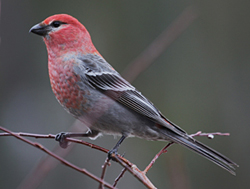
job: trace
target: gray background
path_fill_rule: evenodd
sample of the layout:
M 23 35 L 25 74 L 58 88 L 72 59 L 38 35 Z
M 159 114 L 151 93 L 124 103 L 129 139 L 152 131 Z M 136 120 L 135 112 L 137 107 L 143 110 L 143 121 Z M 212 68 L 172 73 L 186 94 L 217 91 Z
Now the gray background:
M 250 184 L 249 162 L 250 148 L 249 138 L 250 108 L 249 92 L 250 70 L 250 28 L 249 24 L 250 12 L 250 2 L 241 0 L 180 1 L 166 0 L 121 1 L 109 0 L 76 1 L 48 0 L 41 1 L 21 0 L 6 0 L 1 2 L 1 20 L 0 83 L 0 125 L 15 131 L 46 134 L 51 133 L 55 134 L 61 131 L 66 131 L 75 120 L 66 113 L 56 101 L 50 87 L 47 68 L 47 52 L 41 38 L 27 32 L 31 26 L 56 13 L 67 13 L 75 17 L 86 26 L 92 37 L 94 44 L 102 55 L 120 72 L 146 48 L 175 18 L 179 16 L 186 7 L 194 5 L 198 8 L 200 16 L 162 55 L 155 60 L 153 65 L 139 76 L 132 84 L 158 107 L 164 115 L 190 133 L 194 133 L 199 130 L 206 132 L 231 132 L 231 137 L 215 137 L 214 141 L 206 138 L 198 138 L 200 140 L 231 158 L 241 166 L 237 170 L 237 177 L 233 176 L 205 159 L 177 145 L 172 146 L 166 154 L 162 155 L 147 175 L 158 188 L 201 188 L 205 189 L 216 188 L 248 188 Z M 0 137 L 0 188 L 17 188 L 24 179 L 42 158 L 47 156 L 43 152 L 12 137 Z M 63 165 L 59 165 L 46 176 L 38 188 L 98 188 L 98 183 L 85 176 Z M 143 169 L 158 151 L 164 146 L 164 142 L 152 142 L 134 138 L 126 140 L 120 149 L 120 153 L 126 152 L 125 157 Z M 77 144 L 66 159 L 100 176 L 101 168 L 106 156 L 105 154 Z M 118 188 L 146 188 L 127 172 L 118 184 Z M 112 136 L 106 136 L 91 142 L 109 149 L 117 142 Z M 106 180 L 112 183 L 122 168 L 113 162 L 106 175 Z M 30 139 L 43 144 L 47 149 L 52 149 L 59 144 L 50 139 Z

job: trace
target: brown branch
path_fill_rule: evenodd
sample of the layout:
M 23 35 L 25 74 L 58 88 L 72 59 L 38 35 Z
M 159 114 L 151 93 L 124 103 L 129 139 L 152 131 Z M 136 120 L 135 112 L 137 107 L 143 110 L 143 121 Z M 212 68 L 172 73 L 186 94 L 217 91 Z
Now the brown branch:
M 101 179 L 104 180 L 104 178 L 106 171 L 107 166 L 111 165 L 110 164 L 110 159 L 106 158 L 104 165 L 102 166 L 102 170 Z M 102 183 L 100 183 L 99 188 L 99 189 L 103 189 L 103 187 L 104 187 Z
M 144 175 L 142 171 L 137 168 L 135 164 L 131 163 L 130 161 L 119 155 L 113 155 L 113 158 L 117 160 L 121 165 L 127 169 L 139 180 L 146 186 L 149 188 L 155 188 L 148 178 Z M 8 133 L 0 133 L 0 136 L 14 136 L 19 139 L 24 141 L 32 145 L 37 147 L 41 147 L 43 145 L 36 143 L 35 142 L 36 146 L 32 144 L 34 143 L 20 136 L 32 137 L 37 138 L 45 138 L 54 139 L 56 135 L 50 134 L 46 135 L 29 133 L 24 133 L 20 132 L 14 133 L 0 126 L 0 129 Z M 109 153 L 109 150 L 93 144 L 77 139 L 71 138 L 67 138 L 68 141 L 84 145 L 94 149 L 96 149 L 105 153 Z M 51 156 L 54 157 L 60 161 L 64 161 L 65 160 L 61 158 L 52 152 L 46 149 L 46 150 L 50 152 L 50 153 L 45 152 Z M 106 186 L 104 181 L 103 183 L 101 178 L 97 181 L 102 185 Z M 78 167 L 75 166 L 70 166 L 73 164 L 67 164 L 63 162 L 65 165 L 69 166 L 74 169 Z M 105 171 L 102 172 L 103 176 L 101 177 L 105 177 L 104 176 Z M 75 170 L 80 170 L 78 169 L 83 170 L 79 168 Z M 43 147 L 43 152 L 45 148 Z
M 80 168 L 69 162 L 64 159 L 63 159 L 59 156 L 50 151 L 40 144 L 35 142 L 33 142 L 25 138 L 24 138 L 18 134 L 16 134 L 7 129 L 0 126 L 0 130 L 4 131 L 4 132 L 8 133 L 13 136 L 20 140 L 29 144 L 37 148 L 38 148 L 46 153 L 51 156 L 58 160 L 65 165 L 74 169 L 88 176 L 98 182 L 103 184 L 105 186 L 109 188 L 113 189 L 115 188 L 106 182 L 97 177 L 91 173 L 89 172 L 85 169 Z M 49 138 L 52 135 L 48 135 Z M 32 134 L 33 136 L 35 135 L 33 134 Z M 38 137 L 40 136 L 39 134 Z
M 48 174 L 48 173 L 56 167 L 60 162 L 48 155 L 47 156 L 43 158 L 39 161 L 37 165 L 35 165 L 33 169 L 30 171 L 22 181 L 18 187 L 18 189 L 30 189 L 37 188 L 44 179 Z M 51 151 L 54 153 L 58 155 L 63 158 L 67 156 L 72 150 L 75 146 L 76 145 L 75 143 L 71 143 L 66 149 L 61 148 L 59 145 L 55 145 L 57 146 Z M 77 132 L 82 131 L 83 127 L 81 122 L 78 120 L 76 120 L 71 126 L 69 129 L 70 132 Z
M 197 133 L 189 135 L 189 136 L 193 137 L 200 136 L 205 136 L 209 138 L 209 139 L 213 139 L 215 135 L 222 136 L 230 136 L 230 133 L 223 133 L 219 132 L 209 133 L 203 133 L 200 131 L 197 132 Z
M 148 178 L 136 165 L 131 163 L 131 162 L 119 155 L 112 154 L 111 157 L 113 158 L 121 165 L 133 175 L 148 188 L 151 189 L 156 189 L 156 188 Z
M 22 181 L 17 188 L 18 189 L 32 189 L 37 188 L 44 179 L 48 174 L 48 173 L 56 167 L 60 162 L 48 155 L 40 160 L 39 160 L 38 164 L 34 166 L 32 170 L 26 176 Z M 75 144 L 73 143 L 66 148 L 68 149 L 63 149 L 58 145 L 51 151 L 56 154 L 62 158 L 66 157 L 67 154 L 74 148 Z
M 151 161 L 149 165 L 147 166 L 143 172 L 145 175 L 153 165 L 155 162 L 160 156 L 161 154 L 162 156 L 162 154 L 167 152 L 167 148 L 171 146 L 171 145 L 175 143 L 171 142 L 167 144 L 164 148 L 159 151 Z
M 127 170 L 126 168 L 123 168 L 121 172 L 115 180 L 113 186 L 113 187 L 117 187 L 115 186 L 119 183 L 118 182 L 123 176 Z
M 94 175 L 93 175 L 86 170 L 85 169 L 81 169 L 67 161 L 58 156 L 45 148 L 40 144 L 32 142 L 20 136 L 32 137 L 37 138 L 55 138 L 56 135 L 49 134 L 47 135 L 25 133 L 17 132 L 19 133 L 14 133 L 0 126 L 0 129 L 8 133 L 0 133 L 0 136 L 13 136 L 17 138 L 46 152 L 46 153 L 62 162 L 64 164 L 74 169 L 83 173 L 92 178 L 100 183 L 99 188 L 99 189 L 103 189 L 104 185 L 110 188 L 110 185 L 104 181 L 105 172 L 107 167 L 110 163 L 108 159 L 106 159 L 105 164 L 104 162 L 101 178 L 99 178 Z M 155 156 L 149 164 L 145 169 L 144 171 L 139 170 L 136 165 L 130 162 L 130 161 L 119 155 L 113 154 L 110 156 L 114 159 L 121 165 L 124 167 L 124 168 L 120 174 L 116 179 L 114 183 L 112 188 L 116 186 L 118 182 L 125 172 L 127 170 L 133 175 L 148 188 L 153 189 L 157 188 L 151 183 L 151 182 L 146 175 L 146 174 L 153 165 L 158 158 L 164 153 L 166 153 L 168 148 L 175 143 L 171 142 L 170 142 L 155 155 Z M 68 141 L 85 145 L 91 148 L 96 149 L 103 152 L 108 153 L 109 150 L 93 144 L 80 140 L 72 138 L 67 138 Z M 211 138 L 211 136 L 217 135 L 222 136 L 228 136 L 231 134 L 227 133 L 216 132 L 212 133 L 203 133 L 200 131 L 196 133 L 188 136 L 192 136 L 190 137 L 199 136 L 205 136 Z
M 3 136 L 23 136 L 27 137 L 42 138 L 55 139 L 56 135 L 52 134 L 36 134 L 32 133 L 16 132 L 11 132 L 9 133 L 0 133 L 0 137 Z M 82 140 L 80 140 L 73 138 L 66 138 L 67 141 L 76 143 L 81 144 L 82 144 L 91 148 L 99 150 L 106 153 L 110 150 L 108 150 L 106 149 L 94 144 L 86 142 Z M 4 128 L 0 126 L 0 130 L 4 129 Z

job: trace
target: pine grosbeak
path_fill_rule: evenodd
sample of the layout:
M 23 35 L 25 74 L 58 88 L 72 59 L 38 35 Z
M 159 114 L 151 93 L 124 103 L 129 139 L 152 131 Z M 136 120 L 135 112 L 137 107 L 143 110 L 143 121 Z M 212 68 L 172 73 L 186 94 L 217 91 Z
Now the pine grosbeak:
M 74 136 L 78 136 L 97 137 L 100 133 L 123 136 L 121 138 L 109 154 L 116 153 L 119 146 L 126 137 L 134 136 L 149 140 L 157 140 L 168 141 L 180 144 L 194 151 L 235 175 L 234 168 L 237 164 L 218 152 L 194 139 L 178 126 L 170 121 L 146 98 L 129 83 L 119 75 L 119 74 L 101 55 L 96 49 L 87 30 L 77 19 L 65 14 L 60 14 L 49 17 L 42 22 L 32 27 L 29 32 L 42 36 L 47 48 L 48 56 L 48 64 L 50 81 L 52 89 L 59 103 L 71 114 L 76 118 L 83 122 L 89 129 L 88 133 L 81 134 L 67 133 L 58 135 L 58 141 L 65 137 Z

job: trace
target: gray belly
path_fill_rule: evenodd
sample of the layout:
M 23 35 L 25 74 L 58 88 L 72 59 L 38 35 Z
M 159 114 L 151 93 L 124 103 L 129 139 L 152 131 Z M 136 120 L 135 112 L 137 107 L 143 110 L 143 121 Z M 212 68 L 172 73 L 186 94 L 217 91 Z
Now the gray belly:
M 158 129 L 155 123 L 146 117 L 138 113 L 115 101 L 108 96 L 104 95 L 100 92 L 95 91 L 95 93 L 92 98 L 91 106 L 88 107 L 88 111 L 82 111 L 80 116 L 76 117 L 80 120 L 91 130 L 99 131 L 104 134 L 113 135 L 124 135 L 130 137 L 136 136 L 142 138 L 149 140 L 155 140 L 164 139 L 165 137 L 157 131 Z

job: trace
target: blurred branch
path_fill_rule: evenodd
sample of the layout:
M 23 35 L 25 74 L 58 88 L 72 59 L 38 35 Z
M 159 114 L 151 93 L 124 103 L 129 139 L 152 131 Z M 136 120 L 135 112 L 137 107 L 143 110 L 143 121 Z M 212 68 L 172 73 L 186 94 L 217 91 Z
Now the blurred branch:
M 129 64 L 122 74 L 124 78 L 130 82 L 134 81 L 136 77 L 150 66 L 156 58 L 160 56 L 166 49 L 168 47 L 185 31 L 198 16 L 193 6 L 189 6 L 191 7 L 188 7 L 181 13 L 177 19 L 173 21 L 171 25 L 164 30 L 143 52 L 133 61 Z
M 39 185 L 41 183 L 51 170 L 53 170 L 59 163 L 59 161 L 57 161 L 53 158 L 50 156 L 45 156 L 47 157 L 41 159 L 38 163 L 38 164 L 34 166 L 34 168 L 29 172 L 31 173 L 27 174 L 25 178 L 18 187 L 18 189 L 30 189 L 37 188 Z M 62 148 L 58 145 L 52 150 L 53 152 L 63 158 L 67 156 L 72 150 L 75 146 L 76 143 L 73 143 L 70 145 L 65 149 Z M 70 126 L 69 131 L 72 132 L 79 132 L 80 130 L 79 128 L 81 128 L 81 131 L 83 126 L 81 122 L 78 120 L 77 120 Z
M 40 160 L 39 160 L 38 164 L 34 166 L 31 170 L 22 181 L 18 187 L 16 188 L 19 189 L 32 189 L 37 188 L 44 179 L 49 173 L 52 170 L 57 166 L 60 162 L 48 155 Z M 58 145 L 51 151 L 56 154 L 62 158 L 66 157 L 68 154 L 73 148 L 75 146 L 73 142 L 71 146 L 70 144 L 67 148 L 68 149 L 63 149 Z

